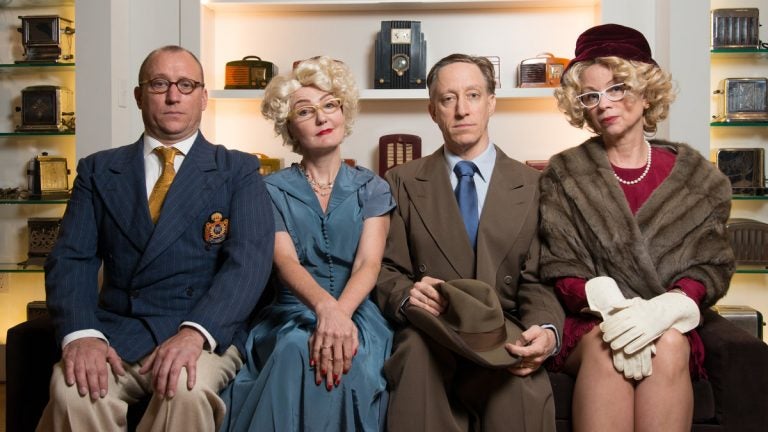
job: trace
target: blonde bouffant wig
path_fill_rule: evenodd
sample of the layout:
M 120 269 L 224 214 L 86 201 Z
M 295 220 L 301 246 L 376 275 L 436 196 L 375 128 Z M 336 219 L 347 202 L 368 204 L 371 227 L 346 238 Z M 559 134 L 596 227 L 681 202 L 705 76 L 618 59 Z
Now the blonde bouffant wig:
M 285 145 L 289 145 L 295 153 L 301 154 L 301 143 L 297 142 L 291 135 L 288 127 L 290 122 L 289 116 L 292 110 L 291 97 L 296 90 L 303 87 L 314 87 L 327 92 L 340 99 L 345 120 L 345 137 L 352 133 L 352 126 L 359 109 L 359 91 L 351 72 L 344 63 L 325 56 L 320 56 L 302 61 L 289 74 L 276 76 L 269 83 L 265 89 L 265 94 L 261 106 L 262 113 L 265 118 L 274 122 L 274 129 L 276 134 L 282 137 Z

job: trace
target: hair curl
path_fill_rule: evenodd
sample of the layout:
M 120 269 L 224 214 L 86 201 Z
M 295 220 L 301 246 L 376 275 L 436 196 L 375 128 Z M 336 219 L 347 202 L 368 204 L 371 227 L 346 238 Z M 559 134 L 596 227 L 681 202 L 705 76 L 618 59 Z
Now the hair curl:
M 292 137 L 289 130 L 289 115 L 292 109 L 291 104 L 291 97 L 294 92 L 303 87 L 314 87 L 327 92 L 342 100 L 342 109 L 345 120 L 345 137 L 352 133 L 352 126 L 359 109 L 359 91 L 350 70 L 343 62 L 324 56 L 320 56 L 302 61 L 290 74 L 274 76 L 265 89 L 264 98 L 261 105 L 261 112 L 265 118 L 274 122 L 274 128 L 276 135 L 281 136 L 285 145 L 290 145 L 293 152 L 301 154 L 301 144 Z
M 616 82 L 624 82 L 628 87 L 628 91 L 639 96 L 644 96 L 650 106 L 643 111 L 643 128 L 645 133 L 652 135 L 657 131 L 657 124 L 668 116 L 670 104 L 675 100 L 675 94 L 670 74 L 651 64 L 623 59 L 619 57 L 611 56 L 580 62 L 571 67 L 562 77 L 561 87 L 556 89 L 554 93 L 560 110 L 564 112 L 570 124 L 578 128 L 583 128 L 585 124 L 590 132 L 597 133 L 596 128 L 585 114 L 586 109 L 578 101 L 575 97 L 583 92 L 580 76 L 585 69 L 594 64 L 600 64 L 610 69 Z

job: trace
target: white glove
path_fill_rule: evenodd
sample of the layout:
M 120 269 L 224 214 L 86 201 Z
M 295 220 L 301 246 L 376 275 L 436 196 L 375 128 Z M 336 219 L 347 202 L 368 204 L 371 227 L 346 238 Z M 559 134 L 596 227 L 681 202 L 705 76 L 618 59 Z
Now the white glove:
M 694 329 L 699 323 L 700 317 L 699 308 L 694 301 L 682 293 L 668 292 L 655 297 L 649 300 L 640 300 L 613 314 L 605 320 L 600 326 L 604 334 L 602 339 L 611 345 L 612 350 L 622 349 L 627 354 L 633 354 L 655 340 L 664 332 L 672 328 L 684 333 Z
M 626 300 L 613 279 L 609 277 L 601 276 L 589 280 L 585 285 L 585 289 L 590 309 L 597 312 L 602 316 L 604 321 L 616 313 L 634 304 L 641 302 L 640 298 Z M 638 352 L 630 355 L 620 349 L 616 350 L 612 349 L 613 364 L 616 370 L 623 373 L 626 378 L 640 380 L 652 374 L 652 355 L 656 353 L 655 344 L 650 343 Z

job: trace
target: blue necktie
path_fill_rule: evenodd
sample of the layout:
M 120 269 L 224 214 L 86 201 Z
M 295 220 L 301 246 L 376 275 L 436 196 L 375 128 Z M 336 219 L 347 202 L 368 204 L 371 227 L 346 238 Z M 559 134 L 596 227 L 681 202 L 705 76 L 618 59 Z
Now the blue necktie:
M 473 163 L 469 161 L 460 161 L 454 167 L 454 172 L 457 176 L 458 182 L 455 190 L 455 194 L 459 207 L 471 245 L 476 249 L 476 241 L 478 225 L 478 202 L 476 188 L 473 176 L 477 171 L 477 166 Z

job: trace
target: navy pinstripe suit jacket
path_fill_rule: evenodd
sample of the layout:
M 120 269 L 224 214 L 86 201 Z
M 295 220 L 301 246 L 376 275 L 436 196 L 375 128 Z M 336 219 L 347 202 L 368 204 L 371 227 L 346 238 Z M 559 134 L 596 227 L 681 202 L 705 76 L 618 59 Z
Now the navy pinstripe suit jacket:
M 148 354 L 158 345 L 177 333 L 180 323 L 190 321 L 203 326 L 217 342 L 216 352 L 221 353 L 234 343 L 242 353 L 248 320 L 263 290 L 271 270 L 274 239 L 274 224 L 271 204 L 260 174 L 258 158 L 210 143 L 200 133 L 183 162 L 167 195 L 160 218 L 156 226 L 151 221 L 148 207 L 144 171 L 143 138 L 131 145 L 98 152 L 79 161 L 72 195 L 63 219 L 58 240 L 45 265 L 47 303 L 57 329 L 58 340 L 76 330 L 95 329 L 104 333 L 123 360 L 133 363 Z M 204 230 L 212 215 L 218 211 L 229 223 L 226 240 L 218 244 L 205 241 Z M 99 271 L 103 264 L 102 282 L 99 289 Z

